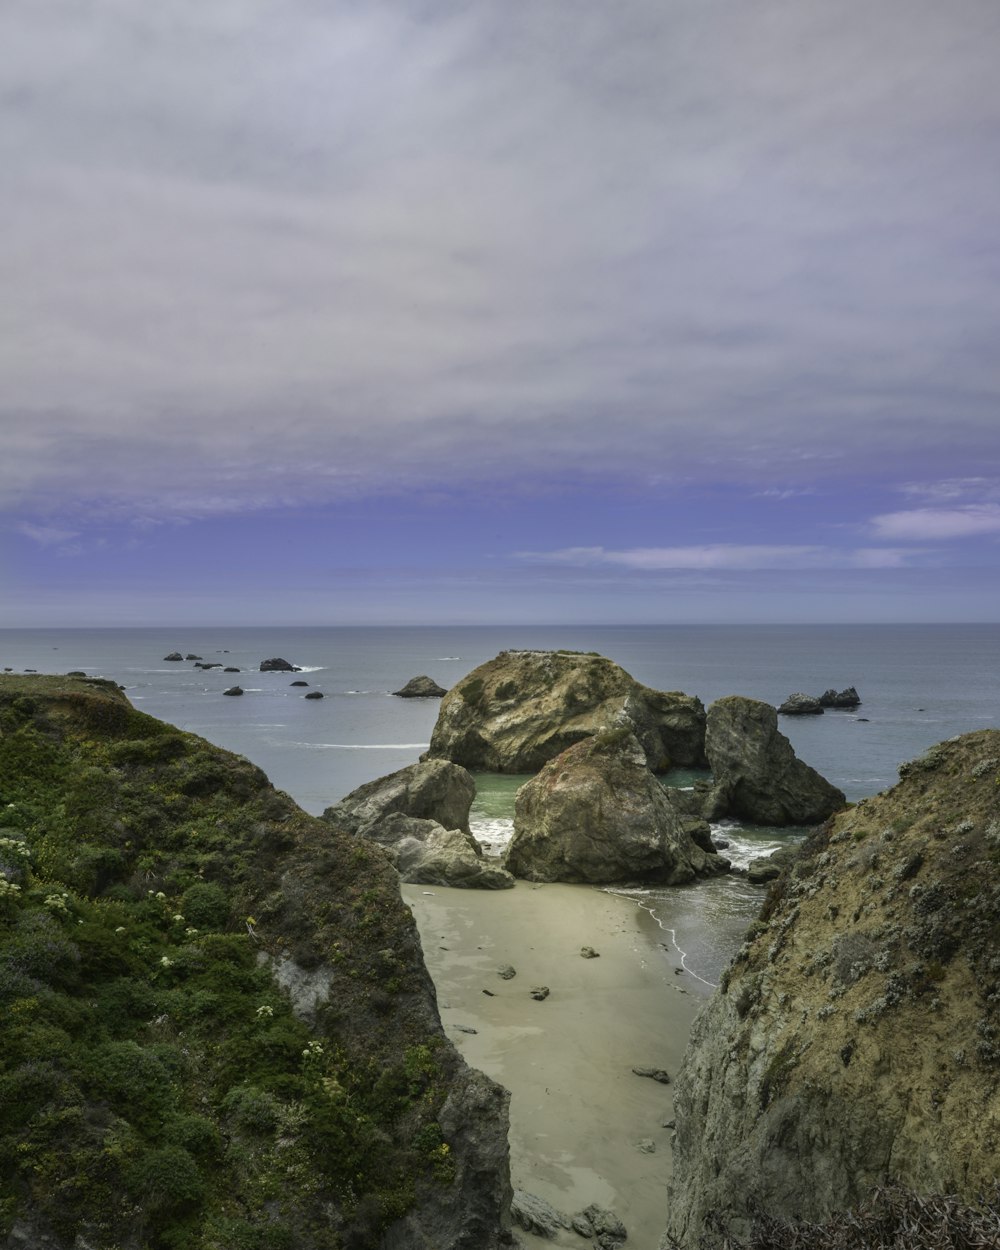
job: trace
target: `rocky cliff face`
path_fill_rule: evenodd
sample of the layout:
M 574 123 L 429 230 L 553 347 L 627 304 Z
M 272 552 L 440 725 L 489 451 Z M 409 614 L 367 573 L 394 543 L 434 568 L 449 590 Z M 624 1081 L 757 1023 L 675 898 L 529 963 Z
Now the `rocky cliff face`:
M 477 669 L 445 695 L 426 758 L 444 758 L 469 768 L 496 772 L 531 773 L 575 743 L 608 729 L 627 728 L 641 741 L 650 768 L 657 773 L 673 766 L 704 767 L 704 707 L 698 699 L 679 693 L 653 691 L 641 685 L 615 663 L 597 654 L 542 651 L 507 651 Z
M 471 1250 L 505 1243 L 508 1197 L 505 1091 L 465 1066 L 442 1032 L 416 929 L 382 850 L 304 813 L 249 762 L 135 711 L 113 684 L 71 679 L 0 677 L 0 1105 L 0 1172 L 7 1183 L 0 1204 L 0 1246 L 13 1247 L 126 1246 L 138 1250 L 337 1249 L 400 1246 Z
M 1000 1149 L 1000 732 L 985 731 L 952 739 L 902 769 L 899 785 L 838 815 L 813 837 L 801 857 L 771 888 L 765 907 L 715 996 L 698 1018 L 674 1093 L 677 1128 L 668 1231 L 683 1246 L 695 1247 L 711 1211 L 738 1235 L 747 1230 L 748 1201 L 771 1216 L 820 1220 L 861 1201 L 887 1176 L 920 1193 L 951 1192 L 970 1200 L 994 1181 Z
M 626 728 L 603 732 L 572 747 L 550 762 L 517 792 L 513 837 L 504 862 L 511 873 L 529 880 L 602 883 L 639 879 L 678 884 L 727 869 L 729 864 L 713 852 L 708 824 L 679 814 L 662 786 L 646 765 L 646 756 L 638 740 Z

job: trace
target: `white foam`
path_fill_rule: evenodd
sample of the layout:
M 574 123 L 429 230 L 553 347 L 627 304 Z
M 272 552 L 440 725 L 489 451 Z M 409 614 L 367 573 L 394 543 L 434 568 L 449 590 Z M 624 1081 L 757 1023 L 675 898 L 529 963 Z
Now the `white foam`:
M 514 826 L 511 818 L 484 818 L 470 819 L 470 831 L 479 843 L 485 856 L 499 858 L 509 846 L 513 833 Z
M 717 988 L 717 984 L 703 978 L 687 965 L 688 954 L 678 945 L 676 929 L 663 923 L 657 915 L 653 907 L 642 900 L 650 895 L 650 890 L 607 887 L 603 887 L 602 892 L 630 898 L 653 918 L 662 931 L 670 935 L 671 943 L 680 958 L 680 965 L 691 977 L 710 988 Z

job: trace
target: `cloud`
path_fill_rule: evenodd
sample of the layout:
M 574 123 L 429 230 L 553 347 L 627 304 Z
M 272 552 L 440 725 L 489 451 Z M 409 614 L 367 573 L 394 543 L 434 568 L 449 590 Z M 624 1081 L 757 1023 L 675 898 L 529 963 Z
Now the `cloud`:
M 43 547 L 56 546 L 61 546 L 80 536 L 79 531 L 64 529 L 57 526 L 35 524 L 30 522 L 19 522 L 14 527 L 16 531 Z
M 1000 504 L 982 503 L 950 508 L 924 508 L 887 513 L 872 518 L 871 527 L 876 538 L 909 541 L 933 541 L 957 539 L 1000 533 Z
M 80 504 L 192 515 L 463 481 L 523 480 L 554 464 L 569 474 L 706 478 L 796 489 L 889 462 L 899 477 L 964 476 L 992 457 L 999 464 L 996 279 L 989 262 L 1000 208 L 1000 179 L 992 153 L 1000 120 L 995 13 L 972 0 L 864 0 L 691 4 L 684 0 L 578 0 L 571 6 L 290 0 L 280 6 L 182 0 L 168 6 L 38 0 L 0 11 L 0 80 L 5 84 L 0 255 L 8 304 L 0 423 L 14 432 L 0 465 L 0 506 Z
M 915 553 L 904 549 L 884 548 L 867 548 L 844 550 L 808 545 L 763 545 L 711 544 L 696 546 L 608 550 L 602 547 L 577 547 L 544 552 L 518 552 L 516 558 L 531 563 L 576 566 L 614 565 L 640 571 L 679 570 L 724 570 L 803 569 L 842 568 L 864 569 L 897 568 L 904 566 Z

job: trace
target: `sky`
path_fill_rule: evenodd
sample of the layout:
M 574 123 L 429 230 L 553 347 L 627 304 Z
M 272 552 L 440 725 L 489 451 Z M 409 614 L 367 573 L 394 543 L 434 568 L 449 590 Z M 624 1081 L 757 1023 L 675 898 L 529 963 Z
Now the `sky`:
M 0 627 L 184 624 L 314 624 L 1000 621 L 1000 7 L 992 0 L 394 0 L 8 0 L 0 9 Z

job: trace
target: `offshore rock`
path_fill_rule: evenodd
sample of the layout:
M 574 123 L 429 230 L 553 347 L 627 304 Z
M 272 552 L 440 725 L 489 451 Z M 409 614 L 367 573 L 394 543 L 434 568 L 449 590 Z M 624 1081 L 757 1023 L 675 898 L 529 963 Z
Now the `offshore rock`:
M 862 702 L 856 689 L 852 686 L 838 692 L 831 688 L 824 692 L 819 698 L 819 702 L 823 707 L 840 708 L 853 708 L 859 706 Z
M 717 1213 L 729 1234 L 746 1236 L 748 1203 L 774 1218 L 821 1221 L 865 1201 L 887 1176 L 918 1195 L 951 1193 L 970 1203 L 993 1186 L 1000 1143 L 1000 785 L 1000 731 L 986 730 L 948 741 L 907 767 L 896 787 L 843 812 L 810 839 L 801 856 L 771 889 L 767 902 L 713 998 L 698 1017 L 674 1089 L 676 1133 L 668 1231 L 684 1247 L 700 1246 L 709 1213 Z
M 469 832 L 469 813 L 475 794 L 475 783 L 466 769 L 445 760 L 432 760 L 411 765 L 359 787 L 322 813 L 324 818 L 353 833 L 365 833 L 386 816 L 395 812 L 436 822 L 446 828 Z
M 283 658 L 277 657 L 259 662 L 259 672 L 281 671 L 282 672 L 296 672 L 301 670 Z
M 713 703 L 707 713 L 706 754 L 716 783 L 705 808 L 708 818 L 730 817 L 768 826 L 809 825 L 820 823 L 844 805 L 845 795 L 809 766 L 797 758 L 787 738 L 778 731 L 776 710 L 768 704 L 741 696 L 729 696 Z
M 503 773 L 533 773 L 573 744 L 610 729 L 626 728 L 636 735 L 654 773 L 676 765 L 703 768 L 705 712 L 700 700 L 681 693 L 656 691 L 643 686 L 613 662 L 597 654 L 556 651 L 505 651 L 467 676 L 445 695 L 425 758 L 445 758 L 470 768 Z
M 513 888 L 514 878 L 497 861 L 484 858 L 478 844 L 472 836 L 457 829 L 448 830 L 433 820 L 423 820 L 396 812 L 369 827 L 363 835 L 385 847 L 403 882 L 411 884 L 436 885 L 458 888 L 497 889 Z
M 681 815 L 646 764 L 646 754 L 635 735 L 623 727 L 592 736 L 563 752 L 518 790 L 515 801 L 514 833 L 505 858 L 506 867 L 516 876 L 534 881 L 603 883 L 639 879 L 675 884 L 727 869 L 728 863 L 712 851 L 707 824 Z
M 779 714 L 788 715 L 823 715 L 824 707 L 820 699 L 800 692 L 789 695 L 783 703 L 777 708 Z
M 175 651 L 165 656 L 163 661 L 175 662 L 182 661 L 184 657 L 180 653 Z
M 411 679 L 399 690 L 392 692 L 395 696 L 403 698 L 435 698 L 443 696 L 448 692 L 427 675 L 421 675 Z

